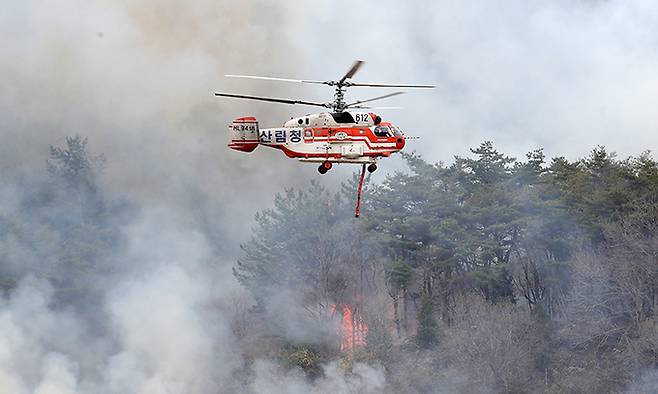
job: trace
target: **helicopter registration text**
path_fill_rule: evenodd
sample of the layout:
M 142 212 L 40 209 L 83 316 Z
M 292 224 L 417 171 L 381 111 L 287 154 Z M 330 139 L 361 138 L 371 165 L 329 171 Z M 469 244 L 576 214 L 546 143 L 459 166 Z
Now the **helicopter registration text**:
M 291 143 L 300 143 L 302 140 L 302 128 L 291 129 L 287 128 L 285 129 L 264 129 L 260 130 L 259 137 L 259 142 L 264 143 L 270 144 L 274 143 L 278 144 Z

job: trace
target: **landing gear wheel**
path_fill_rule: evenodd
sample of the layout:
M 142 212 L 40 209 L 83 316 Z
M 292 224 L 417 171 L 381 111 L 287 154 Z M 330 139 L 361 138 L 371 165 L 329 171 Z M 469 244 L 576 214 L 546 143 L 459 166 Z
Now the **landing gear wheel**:
M 325 174 L 328 171 L 322 163 L 318 168 L 318 172 L 321 174 Z
M 373 173 L 377 169 L 377 165 L 374 163 L 370 164 L 367 168 L 367 169 L 369 173 Z
M 322 163 L 322 165 L 327 171 L 331 169 L 332 167 L 332 163 L 328 161 L 326 161 Z

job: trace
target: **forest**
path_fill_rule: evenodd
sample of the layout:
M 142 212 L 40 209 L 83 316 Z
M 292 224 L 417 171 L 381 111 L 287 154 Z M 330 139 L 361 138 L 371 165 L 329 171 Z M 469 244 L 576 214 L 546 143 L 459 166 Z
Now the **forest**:
M 658 364 L 658 335 L 656 313 L 658 290 L 658 165 L 648 153 L 622 160 L 598 146 L 583 159 L 572 162 L 560 156 L 547 161 L 541 149 L 530 152 L 521 160 L 499 153 L 489 141 L 472 150 L 471 157 L 456 157 L 453 164 L 430 164 L 414 154 L 404 156 L 410 171 L 391 174 L 380 184 L 369 184 L 364 200 L 366 204 L 362 220 L 352 218 L 356 178 L 334 194 L 315 182 L 306 190 L 288 190 L 275 198 L 274 208 L 259 213 L 255 230 L 233 272 L 256 299 L 259 312 L 247 321 L 253 326 L 242 335 L 262 338 L 258 348 L 277 353 L 313 377 L 321 363 L 340 356 L 345 363 L 363 362 L 383 365 L 393 392 L 602 392 L 636 390 L 655 381 Z M 258 318 L 282 289 L 290 289 L 317 320 L 349 307 L 348 323 L 338 328 L 341 339 L 318 346 L 315 342 L 277 343 L 277 335 L 262 327 Z
M 214 390 L 186 388 L 197 392 L 308 392 L 376 392 L 409 393 L 461 392 L 528 393 L 650 392 L 658 383 L 658 331 L 656 314 L 658 295 L 658 164 L 649 152 L 621 160 L 600 146 L 574 162 L 560 156 L 547 160 L 542 150 L 531 151 L 522 159 L 501 154 L 491 142 L 485 142 L 453 162 L 432 164 L 415 154 L 403 155 L 409 170 L 391 173 L 380 184 L 367 180 L 361 219 L 353 218 L 357 174 L 336 191 L 315 180 L 304 190 L 288 189 L 274 197 L 271 207 L 256 213 L 252 234 L 245 237 L 231 271 L 244 290 L 232 298 L 204 302 L 204 315 L 226 324 L 236 364 L 215 381 Z M 139 211 L 122 197 L 103 192 L 102 170 L 107 158 L 91 152 L 84 137 L 72 136 L 61 146 L 52 146 L 42 173 L 20 179 L 11 208 L 0 212 L 0 280 L 6 308 L 20 294 L 26 275 L 47 282 L 52 295 L 48 306 L 57 313 L 74 314 L 89 335 L 111 338 L 92 348 L 116 356 L 113 314 L 102 307 L 118 278 L 129 272 L 115 263 L 131 245 L 121 229 Z M 94 370 L 99 361 L 78 363 L 78 387 L 94 393 Z M 212 251 L 203 262 L 205 276 L 220 275 L 211 268 L 221 262 Z M 342 386 L 327 386 L 334 375 L 340 376 Z M 372 375 L 367 387 L 356 380 Z M 208 357 L 219 357 L 222 342 Z M 262 372 L 266 369 L 269 383 L 263 387 Z M 64 344 L 53 348 L 64 353 Z M 220 328 L 204 325 L 209 332 Z

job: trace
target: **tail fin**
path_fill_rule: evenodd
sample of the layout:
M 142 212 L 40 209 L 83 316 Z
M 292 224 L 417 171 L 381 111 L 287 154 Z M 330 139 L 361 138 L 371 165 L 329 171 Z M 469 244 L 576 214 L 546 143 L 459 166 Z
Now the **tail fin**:
M 255 117 L 243 117 L 234 120 L 232 124 L 228 126 L 229 130 L 229 140 L 228 147 L 232 149 L 244 152 L 251 152 L 255 150 L 259 143 L 258 134 L 259 132 L 258 123 Z

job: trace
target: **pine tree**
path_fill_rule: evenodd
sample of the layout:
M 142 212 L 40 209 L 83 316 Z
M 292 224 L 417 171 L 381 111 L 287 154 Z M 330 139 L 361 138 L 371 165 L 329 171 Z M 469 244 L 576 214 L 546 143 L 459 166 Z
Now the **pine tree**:
M 427 295 L 422 297 L 421 307 L 418 316 L 418 326 L 416 338 L 416 344 L 423 349 L 429 349 L 436 345 L 438 341 L 438 326 L 433 315 L 433 307 L 431 298 Z

